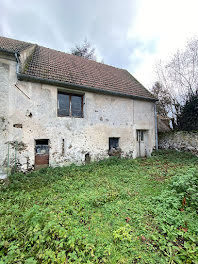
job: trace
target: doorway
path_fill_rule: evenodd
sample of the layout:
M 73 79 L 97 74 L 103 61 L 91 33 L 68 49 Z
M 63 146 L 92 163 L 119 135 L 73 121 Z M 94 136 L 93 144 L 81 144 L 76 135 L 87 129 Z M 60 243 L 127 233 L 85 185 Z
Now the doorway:
M 145 157 L 146 155 L 146 131 L 144 130 L 136 130 L 136 143 L 137 157 Z
M 40 168 L 45 168 L 49 166 L 49 140 L 47 139 L 38 139 L 40 140 L 35 140 L 35 170 L 42 169 Z

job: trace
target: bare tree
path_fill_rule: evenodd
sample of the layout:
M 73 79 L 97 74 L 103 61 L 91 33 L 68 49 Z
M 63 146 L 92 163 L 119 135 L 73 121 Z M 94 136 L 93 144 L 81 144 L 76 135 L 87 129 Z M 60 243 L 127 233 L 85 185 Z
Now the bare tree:
M 166 97 L 168 96 L 172 104 L 168 103 L 169 115 L 176 120 L 181 110 L 181 106 L 184 105 L 187 100 L 194 94 L 195 94 L 198 89 L 198 37 L 194 38 L 188 41 L 184 50 L 178 50 L 172 57 L 168 62 L 159 61 L 156 67 L 157 78 L 163 88 L 160 95 L 165 98 L 162 100 L 166 101 Z
M 89 43 L 86 38 L 83 43 L 80 45 L 76 45 L 75 48 L 72 48 L 71 51 L 72 54 L 78 56 L 83 57 L 87 59 L 94 60 L 96 60 L 95 49 L 96 48 L 92 48 L 90 43 Z
M 159 82 L 156 82 L 153 86 L 151 90 L 151 91 L 153 94 L 158 100 L 156 104 L 157 106 L 157 110 L 158 114 L 159 114 L 164 117 L 168 117 L 168 115 L 171 109 L 172 105 L 171 95 L 169 93 Z

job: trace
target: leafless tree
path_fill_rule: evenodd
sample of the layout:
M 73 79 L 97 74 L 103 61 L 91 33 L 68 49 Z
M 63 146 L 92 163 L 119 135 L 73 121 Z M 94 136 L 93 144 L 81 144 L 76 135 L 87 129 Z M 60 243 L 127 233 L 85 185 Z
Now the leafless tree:
M 178 50 L 171 58 L 168 62 L 159 61 L 156 66 L 157 79 L 161 85 L 161 91 L 160 95 L 163 97 L 165 102 L 167 95 L 172 103 L 168 102 L 169 111 L 169 115 L 176 120 L 180 112 L 181 106 L 185 104 L 186 100 L 188 100 L 191 96 L 197 92 L 198 88 L 198 37 L 195 37 L 188 41 L 184 50 Z
M 153 94 L 158 100 L 156 104 L 157 104 L 157 110 L 158 114 L 159 114 L 164 117 L 168 117 L 168 113 L 171 111 L 172 103 L 171 97 L 168 91 L 158 82 L 156 82 L 153 86 L 151 90 L 151 91 Z
M 76 45 L 75 48 L 72 48 L 71 51 L 72 54 L 78 56 L 83 57 L 87 59 L 94 60 L 96 60 L 95 49 L 96 48 L 92 48 L 90 43 L 89 43 L 86 38 L 83 43 L 80 45 Z

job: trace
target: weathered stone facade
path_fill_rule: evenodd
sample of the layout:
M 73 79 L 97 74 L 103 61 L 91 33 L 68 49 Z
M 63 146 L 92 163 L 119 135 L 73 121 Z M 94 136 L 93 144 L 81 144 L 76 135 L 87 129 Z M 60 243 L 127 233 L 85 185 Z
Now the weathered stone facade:
M 66 165 L 73 163 L 80 164 L 84 163 L 87 153 L 91 161 L 105 158 L 109 156 L 109 137 L 115 137 L 119 138 L 119 145 L 122 157 L 137 157 L 137 147 L 136 132 L 141 129 L 145 131 L 145 140 L 144 145 L 146 155 L 150 155 L 155 145 L 155 127 L 154 102 L 133 99 L 115 96 L 72 90 L 68 88 L 58 87 L 46 84 L 21 81 L 17 80 L 16 69 L 16 62 L 14 58 L 0 56 L 0 149 L 5 150 L 7 142 L 13 143 L 18 141 L 18 149 L 17 156 L 18 168 L 24 171 L 30 170 L 34 168 L 35 158 L 35 140 L 42 139 L 49 139 L 49 166 Z M 84 95 L 84 118 L 64 117 L 57 117 L 57 92 L 60 90 Z M 7 160 L 7 155 L 5 151 L 0 151 L 0 166 L 6 165 Z M 10 161 L 14 160 L 14 152 L 10 152 Z
M 197 155 L 198 155 L 198 131 L 189 132 L 181 131 L 177 131 L 179 132 L 175 132 L 161 133 L 159 135 L 159 148 L 164 149 L 173 149 L 181 151 L 189 151 L 194 154 Z

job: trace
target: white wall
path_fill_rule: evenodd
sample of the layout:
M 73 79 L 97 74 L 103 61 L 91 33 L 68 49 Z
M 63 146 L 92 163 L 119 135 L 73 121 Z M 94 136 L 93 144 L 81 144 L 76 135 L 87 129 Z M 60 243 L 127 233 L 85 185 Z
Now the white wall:
M 16 76 L 16 63 L 13 61 L 0 59 L 0 96 L 2 93 L 2 98 L 0 98 L 0 116 L 5 118 L 4 124 L 7 124 L 5 131 L 0 128 L 0 147 L 7 141 L 17 141 L 21 143 L 18 155 L 20 166 L 22 170 L 31 169 L 34 164 L 34 149 L 35 139 L 50 139 L 50 165 L 54 166 L 58 164 L 63 165 L 69 164 L 73 162 L 79 164 L 84 162 L 85 154 L 89 152 L 92 160 L 97 160 L 108 157 L 109 137 L 120 137 L 119 142 L 123 157 L 136 157 L 136 129 L 143 129 L 148 130 L 148 136 L 147 153 L 150 154 L 155 144 L 154 113 L 154 104 L 150 102 L 134 100 L 128 98 L 124 98 L 87 92 L 84 93 L 84 118 L 62 117 L 57 117 L 57 93 L 58 87 L 42 84 L 17 81 Z M 12 124 L 22 124 L 22 128 L 15 128 Z M 65 154 L 62 153 L 62 144 L 64 138 L 64 148 Z M 4 162 L 3 158 L 1 157 L 0 163 Z M 8 67 L 2 64 L 8 65 Z

